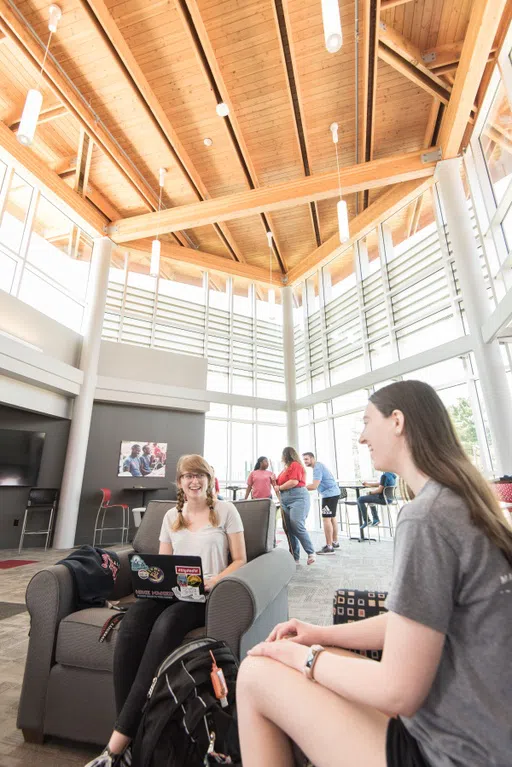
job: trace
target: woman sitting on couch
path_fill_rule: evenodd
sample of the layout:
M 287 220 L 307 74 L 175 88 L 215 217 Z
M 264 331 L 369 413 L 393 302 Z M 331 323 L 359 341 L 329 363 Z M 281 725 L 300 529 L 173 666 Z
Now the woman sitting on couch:
M 118 716 L 114 731 L 105 750 L 85 767 L 123 767 L 131 764 L 130 743 L 137 731 L 148 690 L 156 670 L 169 653 L 179 646 L 188 632 L 205 624 L 205 604 L 151 599 L 140 599 L 132 605 L 121 623 L 114 654 L 114 682 L 116 705 Z M 201 556 L 206 590 L 211 590 L 216 583 L 246 563 L 246 552 L 242 521 L 236 507 L 230 502 L 216 500 L 214 493 L 214 475 L 210 466 L 200 455 L 185 455 L 179 459 L 177 467 L 178 497 L 176 507 L 169 510 L 164 518 L 161 530 L 159 554 Z M 228 566 L 229 555 L 232 561 Z
M 470 462 L 457 437 L 444 405 L 431 387 L 419 381 L 401 381 L 382 388 L 370 397 L 360 442 L 368 446 L 376 469 L 398 473 L 416 497 L 400 512 L 396 532 L 393 583 L 387 602 L 389 612 L 366 620 L 326 628 L 293 620 L 277 626 L 266 641 L 252 649 L 241 667 L 236 687 L 243 767 L 291 767 L 293 763 L 291 740 L 297 743 L 316 767 L 505 767 L 512 764 L 512 662 L 512 532 L 489 485 Z M 340 649 L 384 649 L 380 663 Z

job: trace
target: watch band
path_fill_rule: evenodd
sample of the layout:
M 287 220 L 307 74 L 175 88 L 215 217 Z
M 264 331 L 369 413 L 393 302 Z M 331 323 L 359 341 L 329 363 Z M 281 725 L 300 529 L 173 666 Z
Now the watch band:
M 314 675 L 314 667 L 316 663 L 318 657 L 321 652 L 325 649 L 322 645 L 315 644 L 311 646 L 311 647 L 303 668 L 303 672 L 306 677 L 311 680 L 315 682 Z

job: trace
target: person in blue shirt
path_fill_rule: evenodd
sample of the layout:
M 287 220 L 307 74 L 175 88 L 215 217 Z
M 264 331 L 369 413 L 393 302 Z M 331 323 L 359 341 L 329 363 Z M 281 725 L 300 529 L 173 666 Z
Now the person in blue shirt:
M 326 540 L 326 543 L 316 554 L 333 554 L 335 549 L 339 548 L 338 535 L 337 510 L 340 493 L 339 486 L 330 470 L 322 463 L 316 460 L 315 455 L 311 452 L 302 453 L 306 467 L 313 467 L 313 482 L 307 485 L 307 490 L 317 490 L 322 500 L 322 518 L 324 531 Z
M 363 487 L 376 488 L 374 492 L 364 496 L 360 496 L 357 501 L 362 520 L 361 529 L 367 528 L 368 524 L 367 504 L 370 505 L 372 516 L 371 526 L 375 526 L 381 523 L 378 515 L 376 505 L 386 505 L 386 501 L 384 497 L 384 487 L 396 487 L 397 476 L 391 472 L 384 472 L 381 476 L 379 482 L 363 482 Z
M 124 460 L 123 467 L 123 471 L 128 472 L 135 477 L 142 477 L 143 475 L 141 471 L 140 459 L 140 455 L 141 449 L 139 444 L 134 444 L 131 448 L 131 454 Z

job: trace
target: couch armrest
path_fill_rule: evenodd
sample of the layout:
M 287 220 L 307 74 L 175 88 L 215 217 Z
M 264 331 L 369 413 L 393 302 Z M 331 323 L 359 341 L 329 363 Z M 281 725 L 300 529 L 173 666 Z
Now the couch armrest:
M 45 703 L 49 674 L 54 661 L 54 654 L 58 628 L 61 620 L 74 611 L 75 602 L 72 575 L 64 565 L 55 565 L 39 572 L 32 578 L 27 588 L 26 601 L 31 620 L 30 637 L 18 714 L 17 727 L 42 734 L 43 730 Z
M 134 553 L 134 549 L 131 547 L 127 547 L 114 552 L 118 555 L 120 562 L 120 570 L 117 577 L 114 589 L 109 598 L 111 600 L 117 600 L 123 597 L 130 595 L 133 591 L 130 572 L 129 561 L 128 559 L 129 555 Z
M 206 627 L 207 635 L 227 642 L 238 657 L 240 653 L 240 641 L 242 636 L 287 585 L 296 571 L 292 556 L 283 549 L 275 549 L 270 552 L 262 555 L 249 562 L 234 573 L 222 579 L 213 589 L 207 604 Z

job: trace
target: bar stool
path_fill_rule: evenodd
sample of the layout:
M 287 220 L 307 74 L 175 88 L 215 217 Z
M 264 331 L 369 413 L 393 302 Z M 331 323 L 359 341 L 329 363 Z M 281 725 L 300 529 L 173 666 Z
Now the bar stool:
M 396 492 L 397 488 L 394 486 L 385 486 L 383 490 L 383 494 L 385 502 L 385 507 L 389 524 L 382 524 L 382 522 L 376 526 L 379 542 L 380 540 L 380 529 L 389 529 L 390 538 L 394 537 L 394 526 L 391 514 L 391 507 L 396 507 L 397 511 L 399 511 L 400 507 Z
M 24 515 L 18 553 L 22 550 L 25 535 L 46 535 L 45 550 L 47 550 L 53 529 L 53 525 L 59 490 L 57 489 L 50 489 L 30 488 L 29 495 Z M 33 511 L 43 512 L 48 511 L 49 515 L 47 527 L 43 529 L 31 530 L 27 530 L 27 521 Z
M 111 490 L 106 488 L 101 488 L 102 495 L 102 500 L 96 516 L 93 540 L 93 546 L 96 546 L 96 542 L 97 534 L 99 537 L 99 544 L 103 544 L 103 532 L 108 531 L 121 530 L 121 544 L 127 543 L 129 528 L 129 506 L 125 504 L 111 504 Z M 114 509 L 122 509 L 122 525 L 113 527 L 105 527 L 105 518 L 107 511 Z

